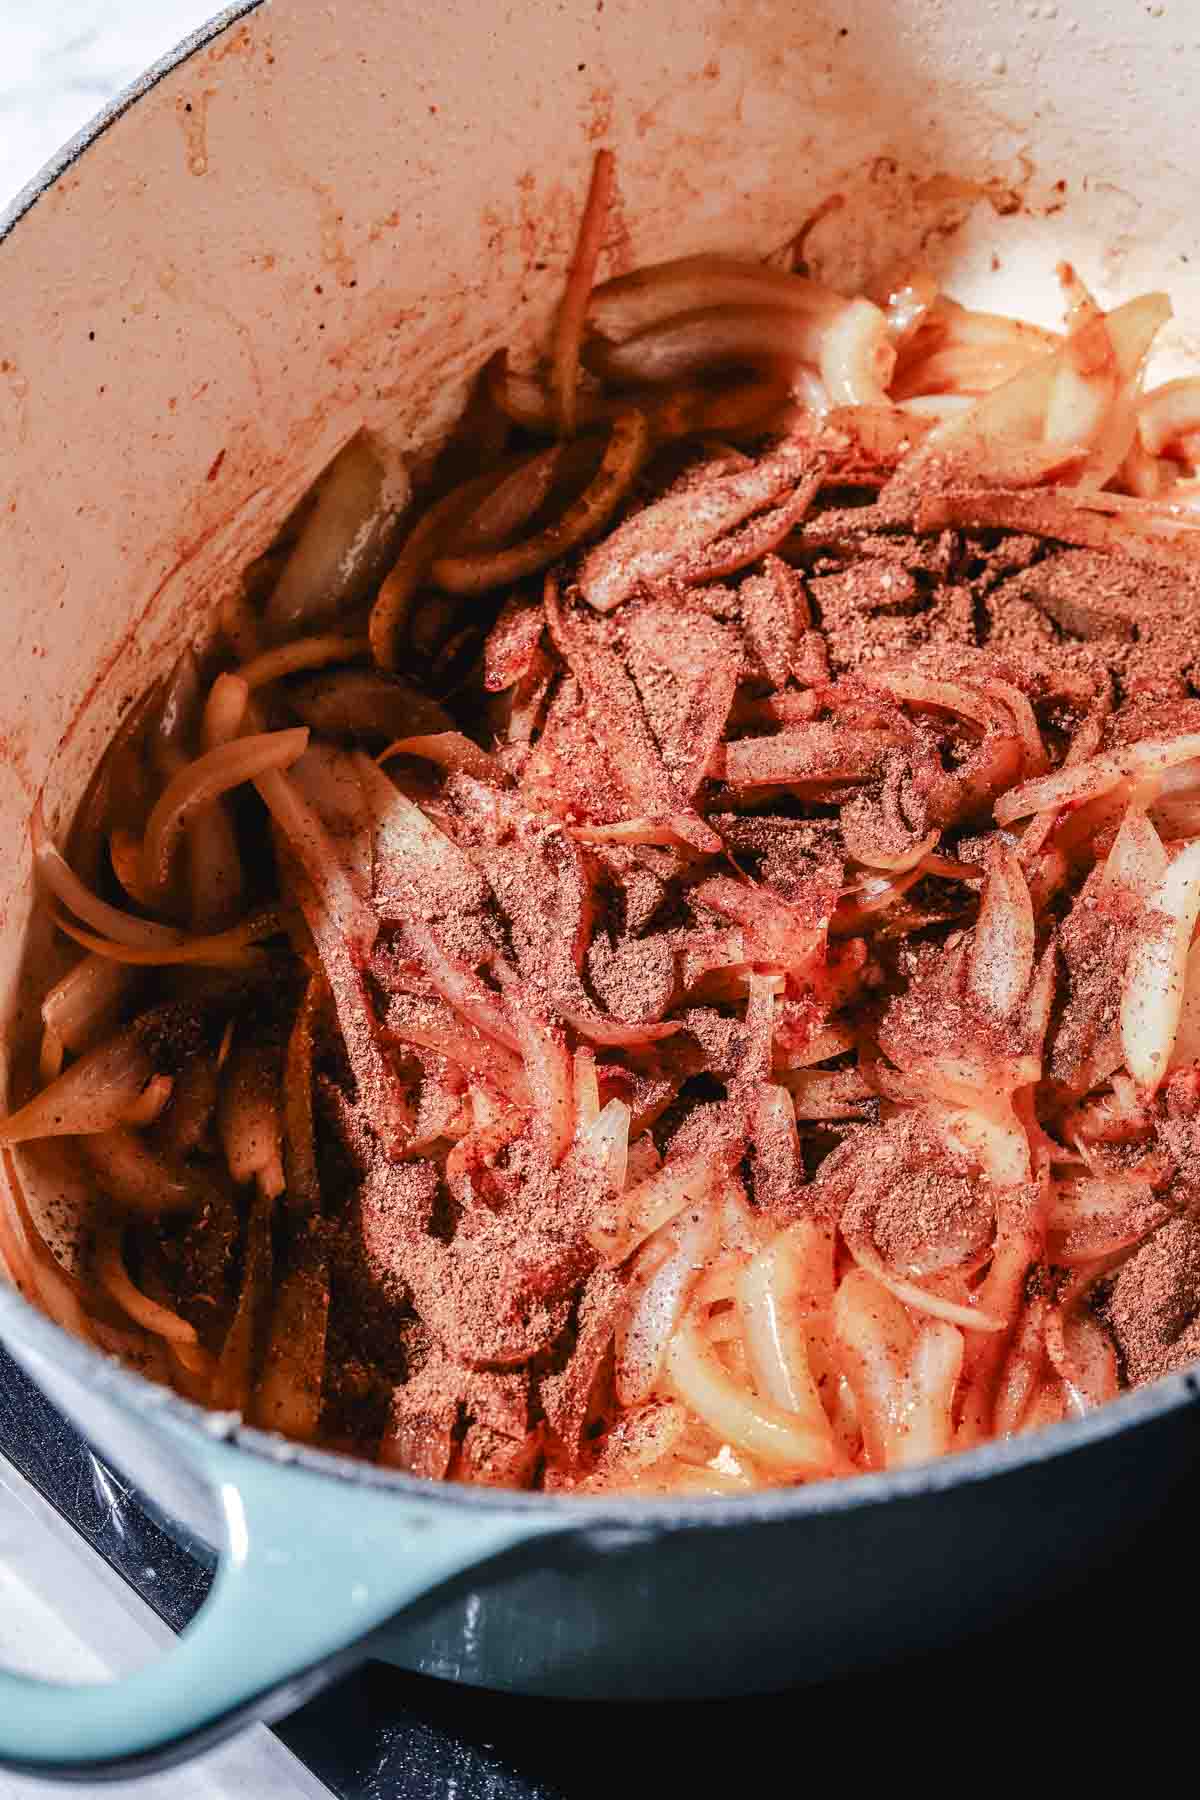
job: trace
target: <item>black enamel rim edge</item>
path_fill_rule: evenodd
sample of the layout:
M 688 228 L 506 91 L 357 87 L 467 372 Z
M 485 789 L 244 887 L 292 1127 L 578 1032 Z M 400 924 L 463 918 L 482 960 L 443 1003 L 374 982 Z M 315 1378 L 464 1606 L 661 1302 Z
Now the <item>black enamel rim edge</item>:
M 396 1492 L 414 1499 L 481 1513 L 512 1512 L 554 1517 L 566 1531 L 635 1526 L 642 1530 L 782 1522 L 810 1515 L 849 1511 L 965 1485 L 1071 1453 L 1200 1400 L 1199 1366 L 1122 1396 L 1081 1419 L 1051 1426 L 1023 1440 L 998 1440 L 917 1467 L 783 1489 L 769 1489 L 732 1499 L 651 1497 L 627 1498 L 532 1494 L 453 1483 L 436 1484 L 329 1451 L 297 1445 L 253 1427 L 232 1423 L 224 1440 L 283 1471 L 294 1468 L 307 1475 Z M 9 1287 L 0 1288 L 0 1335 L 10 1347 L 26 1346 L 148 1423 L 161 1416 L 194 1435 L 198 1443 L 213 1442 L 213 1414 L 69 1335 Z M 154 63 L 54 154 L 0 214 L 0 243 L 103 133 L 161 81 L 228 28 L 259 10 L 266 0 L 236 0 Z

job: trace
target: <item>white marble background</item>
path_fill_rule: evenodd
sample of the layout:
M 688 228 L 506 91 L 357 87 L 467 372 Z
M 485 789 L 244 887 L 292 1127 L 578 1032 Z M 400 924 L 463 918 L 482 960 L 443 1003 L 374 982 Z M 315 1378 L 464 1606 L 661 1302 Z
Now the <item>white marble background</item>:
M 62 145 L 140 72 L 220 8 L 220 0 L 0 0 L 0 210 Z M 32 1669 L 64 1679 L 103 1680 L 132 1667 L 163 1647 L 171 1634 L 62 1523 L 30 1486 L 0 1460 L 0 1665 Z M 260 1726 L 178 1773 L 94 1788 L 28 1781 L 0 1772 L 0 1800 L 50 1800 L 54 1795 L 118 1800 L 328 1800 L 327 1790 Z
M 221 8 L 221 0 L 0 0 L 0 209 L 54 152 L 146 67 Z

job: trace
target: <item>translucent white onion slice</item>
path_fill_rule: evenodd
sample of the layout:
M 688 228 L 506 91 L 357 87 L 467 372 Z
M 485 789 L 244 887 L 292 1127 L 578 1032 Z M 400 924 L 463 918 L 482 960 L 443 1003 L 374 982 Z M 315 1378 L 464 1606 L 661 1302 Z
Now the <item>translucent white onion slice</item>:
M 694 1316 L 688 1314 L 678 1326 L 667 1353 L 667 1368 L 672 1384 L 683 1402 L 723 1440 L 741 1449 L 769 1468 L 789 1471 L 813 1480 L 831 1473 L 834 1460 L 828 1427 L 813 1431 L 797 1416 L 741 1386 L 724 1368 L 713 1348 L 708 1344 Z
M 1200 758 L 1200 733 L 1193 732 L 1169 739 L 1151 739 L 1071 765 L 1064 765 L 1053 773 L 1022 784 L 1001 795 L 993 808 L 997 824 L 1005 825 L 1049 807 L 1059 808 L 1101 796 L 1123 781 L 1132 778 L 1145 779 L 1160 772 Z
M 1167 1072 L 1183 1006 L 1186 968 L 1191 937 L 1200 911 L 1200 840 L 1192 841 L 1178 853 L 1150 901 L 1131 950 L 1122 991 L 1121 1036 L 1127 1070 L 1144 1090 L 1155 1091 Z
M 1177 1067 L 1200 1060 L 1200 942 L 1190 949 L 1185 969 L 1183 997 L 1179 1021 L 1171 1056 L 1171 1067 Z
M 826 1438 L 831 1459 L 834 1447 L 826 1415 L 810 1369 L 806 1323 L 812 1307 L 803 1289 L 808 1262 L 805 1246 L 786 1233 L 780 1233 L 742 1268 L 737 1278 L 737 1307 L 750 1373 L 760 1395 L 800 1419 L 806 1428 Z
M 706 1203 L 688 1212 L 687 1216 L 668 1227 L 660 1239 L 646 1247 L 634 1276 L 628 1313 L 617 1326 L 615 1376 L 617 1395 L 623 1407 L 634 1405 L 649 1395 L 658 1381 L 669 1341 L 697 1280 L 717 1246 L 716 1208 Z
M 1029 889 L 1016 852 L 1009 846 L 998 842 L 991 852 L 981 898 L 980 912 L 968 955 L 967 990 L 1002 1017 L 1013 1014 L 1030 981 L 1035 949 L 1035 921 Z
M 1169 859 L 1158 832 L 1145 813 L 1131 809 L 1122 822 L 1105 862 L 1100 888 L 1102 893 L 1120 891 L 1148 905 L 1166 875 Z

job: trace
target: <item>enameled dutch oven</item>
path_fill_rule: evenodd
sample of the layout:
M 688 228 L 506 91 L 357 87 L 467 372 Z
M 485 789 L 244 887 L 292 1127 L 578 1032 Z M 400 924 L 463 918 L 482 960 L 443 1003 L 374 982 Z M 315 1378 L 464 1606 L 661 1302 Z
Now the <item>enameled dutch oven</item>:
M 706 247 L 767 252 L 835 192 L 845 205 L 816 226 L 807 249 L 820 274 L 852 290 L 894 255 L 922 243 L 962 299 L 1051 319 L 1056 261 L 1075 260 L 1107 301 L 1169 285 L 1178 308 L 1165 364 L 1200 362 L 1187 325 L 1200 321 L 1193 140 L 1200 39 L 1167 10 L 1110 0 L 1004 9 L 897 0 L 565 0 L 276 3 L 236 7 L 169 57 L 58 158 L 0 221 L 0 811 L 8 852 L 0 869 L 0 1023 L 18 1055 L 37 1014 L 21 965 L 53 954 L 32 910 L 27 818 L 39 789 L 60 826 L 123 704 L 164 667 L 339 446 L 363 424 L 416 450 L 456 414 L 467 377 L 493 348 L 543 331 L 557 295 L 594 145 L 615 147 L 621 188 L 613 268 Z M 625 1698 L 762 1692 L 943 1642 L 1044 1592 L 1149 1517 L 1197 1454 L 1200 1380 L 1176 1375 L 1083 1420 L 917 1470 L 721 1502 L 583 1501 L 430 1485 L 291 1446 L 202 1413 L 77 1344 L 3 1288 L 0 1333 L 10 1350 L 181 1537 L 221 1547 L 221 1575 L 199 1618 L 161 1662 L 114 1686 L 76 1689 L 0 1674 L 0 1762 L 49 1772 L 162 1764 L 254 1717 L 274 1717 L 364 1653 L 463 1682 L 528 1693 Z

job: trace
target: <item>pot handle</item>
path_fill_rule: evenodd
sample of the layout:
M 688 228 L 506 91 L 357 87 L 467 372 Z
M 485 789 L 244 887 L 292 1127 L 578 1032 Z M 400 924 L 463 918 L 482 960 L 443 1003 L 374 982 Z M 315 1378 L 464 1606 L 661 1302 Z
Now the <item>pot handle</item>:
M 0 1670 L 0 1765 L 34 1774 L 76 1773 L 120 1763 L 111 1773 L 144 1773 L 229 1734 L 242 1722 L 280 1717 L 359 1659 L 365 1634 L 448 1579 L 552 1530 L 548 1522 L 520 1509 L 497 1511 L 305 1474 L 217 1443 L 200 1445 L 190 1434 L 176 1443 L 219 1494 L 227 1538 L 213 1589 L 196 1618 L 153 1664 L 111 1684 L 69 1685 Z

